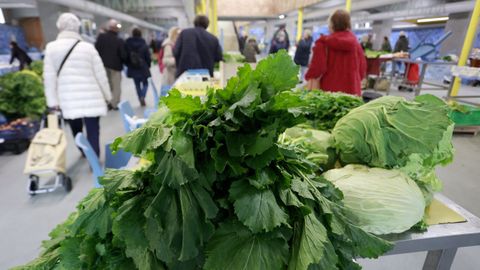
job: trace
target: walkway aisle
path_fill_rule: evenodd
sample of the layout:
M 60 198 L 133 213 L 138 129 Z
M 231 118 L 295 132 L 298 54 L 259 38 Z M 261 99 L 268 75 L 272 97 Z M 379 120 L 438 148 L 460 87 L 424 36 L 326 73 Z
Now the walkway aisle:
M 15 155 L 8 153 L 0 154 L 0 269 L 5 269 L 28 262 L 39 254 L 41 241 L 48 239 L 48 233 L 58 224 L 65 220 L 70 213 L 74 211 L 77 204 L 93 187 L 93 177 L 86 159 L 80 159 L 80 154 L 75 145 L 69 127 L 67 126 L 67 139 L 68 143 L 67 156 L 68 175 L 73 179 L 73 190 L 68 194 L 61 189 L 53 193 L 36 195 L 31 198 L 27 192 L 28 178 L 22 174 L 26 157 L 26 152 L 20 155 Z M 107 116 L 101 118 L 101 152 L 103 157 L 105 143 L 113 141 L 117 137 L 124 134 L 123 126 L 118 111 L 110 111 Z M 143 108 L 140 107 L 132 80 L 124 77 L 122 81 L 122 100 L 129 101 L 139 117 L 143 117 Z M 158 66 L 153 66 L 151 70 L 156 86 L 160 90 L 160 76 Z M 153 107 L 153 98 L 150 88 L 147 94 L 147 106 Z

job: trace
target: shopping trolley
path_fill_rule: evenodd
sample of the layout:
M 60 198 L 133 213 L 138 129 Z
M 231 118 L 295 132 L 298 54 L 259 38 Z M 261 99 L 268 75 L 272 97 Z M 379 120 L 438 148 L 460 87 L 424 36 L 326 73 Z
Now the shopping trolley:
M 66 174 L 66 148 L 67 144 L 64 130 L 65 124 L 60 112 L 50 113 L 50 114 L 42 119 L 40 131 L 34 136 L 29 148 L 24 173 L 29 176 L 29 180 L 28 191 L 30 195 L 52 192 L 63 186 L 68 193 L 72 188 L 72 181 Z M 55 176 L 55 180 L 53 184 L 40 185 L 40 176 L 50 179 Z M 47 120 L 47 125 L 44 121 Z

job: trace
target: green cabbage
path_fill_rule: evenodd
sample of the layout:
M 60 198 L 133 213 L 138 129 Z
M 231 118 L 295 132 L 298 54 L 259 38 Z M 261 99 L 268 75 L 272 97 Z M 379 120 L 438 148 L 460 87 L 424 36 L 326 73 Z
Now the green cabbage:
M 293 147 L 298 151 L 304 154 L 306 159 L 318 165 L 324 171 L 334 167 L 336 160 L 336 153 L 334 147 L 334 141 L 332 135 L 328 132 L 314 129 L 307 127 L 297 126 L 288 129 L 280 136 L 279 140 L 281 144 Z
M 408 101 L 401 97 L 385 96 L 355 109 L 338 121 L 332 132 L 339 154 L 339 158 L 342 164 L 364 164 L 371 167 L 390 168 L 398 168 L 409 175 L 420 187 L 424 193 L 427 204 L 432 199 L 432 193 L 441 190 L 441 184 L 434 172 L 435 165 L 445 165 L 451 162 L 453 157 L 453 148 L 451 143 L 453 128 L 453 123 L 448 116 L 449 108 L 442 100 L 432 95 L 423 95 L 418 97 L 413 101 Z
M 323 174 L 324 178 L 330 181 L 344 193 L 344 204 L 351 215 L 356 225 L 369 232 L 379 235 L 384 234 L 404 232 L 422 220 L 424 215 L 425 203 L 421 192 L 418 186 L 406 175 L 398 170 L 389 170 L 378 168 L 371 168 L 361 165 L 347 165 L 346 167 L 330 170 Z

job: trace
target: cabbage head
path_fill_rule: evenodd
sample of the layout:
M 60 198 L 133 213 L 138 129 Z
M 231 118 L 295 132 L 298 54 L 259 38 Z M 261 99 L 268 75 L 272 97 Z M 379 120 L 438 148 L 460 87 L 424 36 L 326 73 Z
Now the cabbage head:
M 400 233 L 406 231 L 422 220 L 426 204 L 424 199 L 422 193 L 416 183 L 405 174 L 398 170 L 390 170 L 379 168 L 372 168 L 362 165 L 348 165 L 342 168 L 330 170 L 323 174 L 324 178 L 332 182 L 335 186 L 341 190 L 344 196 L 344 204 L 351 216 L 353 223 L 368 232 L 379 235 L 394 233 Z
M 297 151 L 304 154 L 305 158 L 319 166 L 324 171 L 333 168 L 337 160 L 333 137 L 329 132 L 315 129 L 308 126 L 294 126 L 296 127 L 288 128 L 279 138 L 279 143 L 288 146 L 293 147 Z
M 433 192 L 441 190 L 441 183 L 435 175 L 434 168 L 438 165 L 445 165 L 451 162 L 453 158 L 452 135 L 454 126 L 448 115 L 449 109 L 444 101 L 432 95 L 423 95 L 418 97 L 413 101 L 407 101 L 403 97 L 387 96 L 378 99 L 354 109 L 338 121 L 332 132 L 339 154 L 339 158 L 342 164 L 364 164 L 371 167 L 388 168 L 398 168 L 415 180 L 424 193 L 427 204 L 431 200 Z

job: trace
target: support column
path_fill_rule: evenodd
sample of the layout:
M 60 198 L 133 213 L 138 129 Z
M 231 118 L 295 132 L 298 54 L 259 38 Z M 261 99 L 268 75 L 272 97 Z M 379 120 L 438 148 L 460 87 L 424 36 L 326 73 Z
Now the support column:
M 391 32 L 392 34 L 393 19 L 387 19 L 389 20 L 375 21 L 373 22 L 372 27 L 372 31 L 374 35 L 373 45 L 373 49 L 376 50 L 380 50 L 382 45 L 384 36 L 387 36 L 390 40 Z M 393 48 L 393 44 L 391 44 L 392 46 Z
M 298 10 L 297 25 L 296 41 L 298 42 L 299 41 L 302 39 L 303 29 L 303 16 L 304 10 L 303 8 L 299 8 Z
M 218 19 L 217 4 L 217 0 L 209 0 L 208 3 L 208 15 L 210 22 L 209 30 L 213 35 L 218 36 Z
M 58 30 L 56 26 L 56 22 L 60 14 L 64 12 L 68 12 L 70 10 L 67 8 L 59 5 L 46 2 L 40 2 L 42 3 L 37 5 L 40 19 L 41 17 L 41 23 L 43 34 L 45 44 L 51 41 L 55 40 L 58 34 Z
M 473 44 L 477 28 L 479 22 L 480 10 L 480 0 L 476 0 L 474 9 L 471 15 L 470 23 L 469 23 L 462 49 L 459 59 L 458 66 L 465 66 Z M 451 95 L 453 96 L 457 96 L 461 83 L 461 79 L 456 76 L 453 83 Z
M 346 6 L 345 7 L 346 11 L 350 12 L 351 10 L 351 1 L 353 0 L 346 0 Z

